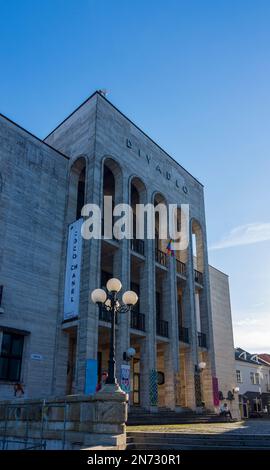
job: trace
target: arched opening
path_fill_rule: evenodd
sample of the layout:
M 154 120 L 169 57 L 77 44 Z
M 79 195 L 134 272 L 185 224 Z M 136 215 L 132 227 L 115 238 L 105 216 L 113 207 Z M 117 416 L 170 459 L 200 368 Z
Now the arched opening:
M 139 254 L 144 255 L 144 240 L 137 238 L 137 225 L 138 221 L 137 217 L 136 208 L 137 204 L 146 204 L 146 189 L 144 184 L 139 178 L 135 177 L 131 180 L 130 191 L 130 204 L 132 208 L 133 214 L 133 238 L 131 241 L 131 249 Z
M 135 177 L 131 180 L 130 187 L 130 203 L 133 213 L 133 237 L 130 246 L 131 250 L 130 263 L 130 288 L 137 293 L 139 299 L 136 305 L 131 312 L 131 328 L 144 331 L 145 329 L 145 318 L 143 305 L 146 303 L 143 282 L 145 275 L 145 265 L 144 261 L 145 251 L 145 240 L 136 237 L 137 222 L 139 222 L 137 219 L 136 208 L 137 204 L 146 204 L 146 188 L 142 181 L 139 178 Z
M 84 157 L 79 157 L 72 165 L 70 171 L 69 191 L 68 202 L 68 206 L 67 215 L 68 223 L 74 222 L 74 220 L 78 220 L 81 216 L 81 210 L 85 203 L 86 174 L 86 161 Z
M 193 219 L 191 223 L 192 245 L 192 252 L 194 272 L 195 288 L 195 303 L 196 323 L 198 335 L 198 341 L 200 347 L 206 347 L 206 335 L 204 330 L 206 330 L 205 321 L 202 314 L 203 312 L 203 292 L 202 288 L 203 284 L 204 260 L 203 251 L 203 239 L 202 230 L 199 222 Z
M 185 266 L 187 262 L 188 254 L 188 246 L 185 247 L 185 240 L 186 238 L 188 242 L 188 234 L 185 233 L 186 229 L 188 231 L 189 224 L 188 223 L 187 224 L 185 219 L 186 215 L 182 212 L 180 207 L 178 207 L 177 210 L 177 232 L 181 233 L 181 237 L 179 240 L 175 240 L 176 243 L 181 241 L 182 242 L 180 248 L 175 250 L 176 265 L 177 271 L 180 274 L 185 274 Z
M 110 235 L 113 228 L 113 224 L 114 220 L 107 200 L 105 208 L 104 201 L 104 196 L 111 197 L 111 208 L 112 212 L 117 204 L 122 203 L 122 172 L 118 163 L 111 158 L 106 158 L 104 162 L 103 169 L 103 210 L 102 235 L 105 235 L 105 238 L 112 238 L 108 235 Z
M 67 223 L 70 224 L 81 218 L 81 210 L 85 203 L 86 183 L 86 160 L 84 157 L 80 157 L 74 161 L 70 169 L 70 173 L 68 193 L 67 216 Z M 73 394 L 76 388 L 74 379 L 76 366 L 77 336 L 78 331 L 78 326 L 73 326 L 66 329 L 65 332 L 61 332 L 62 337 L 61 341 L 65 341 L 66 347 L 67 370 L 66 383 L 66 394 Z
M 81 210 L 85 203 L 85 168 L 86 170 L 85 166 L 81 171 L 79 175 L 79 178 L 77 188 L 77 202 L 76 215 L 76 219 L 80 218 L 81 216 Z
M 200 225 L 199 222 L 194 219 L 193 218 L 191 227 L 192 239 L 192 249 L 193 263 L 194 269 L 202 273 L 204 272 L 204 266 L 203 245 L 203 241 L 202 230 Z
M 112 213 L 116 205 L 122 202 L 123 185 L 122 180 L 122 172 L 120 167 L 114 159 L 109 157 L 104 159 L 103 165 L 102 202 L 102 234 L 103 238 L 101 244 L 100 271 L 100 287 L 105 288 L 108 280 L 113 277 L 118 277 L 117 270 L 119 256 L 121 252 L 116 240 L 113 236 L 113 225 L 114 219 Z M 110 347 L 110 333 L 111 315 L 107 310 L 101 307 L 99 311 L 98 347 L 98 381 L 100 381 L 101 375 L 104 371 L 108 372 L 108 363 Z M 104 200 L 104 196 L 111 197 L 111 208 Z
M 165 232 L 167 221 L 167 203 L 165 197 L 159 193 L 154 196 L 154 205 L 155 209 L 156 209 L 159 204 L 164 208 L 159 211 L 155 210 L 155 241 L 156 257 L 156 261 L 160 262 L 160 264 L 163 264 L 165 259 L 163 253 L 165 256 L 167 245 L 168 245 L 168 241 L 167 237 L 163 237 L 163 229 Z

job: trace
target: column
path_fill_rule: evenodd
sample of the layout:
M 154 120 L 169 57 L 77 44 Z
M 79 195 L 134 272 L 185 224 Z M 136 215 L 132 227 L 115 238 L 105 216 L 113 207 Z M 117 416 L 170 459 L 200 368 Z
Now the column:
M 156 310 L 155 306 L 156 302 L 155 295 L 155 251 L 154 249 L 155 241 L 145 239 L 145 262 L 142 269 L 141 286 L 141 305 L 142 311 L 145 315 L 146 338 L 141 341 L 140 368 L 141 406 L 154 412 L 157 411 L 158 398 L 157 385 L 156 354 Z

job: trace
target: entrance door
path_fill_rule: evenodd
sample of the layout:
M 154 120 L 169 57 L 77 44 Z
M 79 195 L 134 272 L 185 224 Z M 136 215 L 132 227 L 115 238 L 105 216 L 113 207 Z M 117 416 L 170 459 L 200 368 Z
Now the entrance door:
M 133 405 L 140 405 L 140 359 L 134 358 L 133 363 Z

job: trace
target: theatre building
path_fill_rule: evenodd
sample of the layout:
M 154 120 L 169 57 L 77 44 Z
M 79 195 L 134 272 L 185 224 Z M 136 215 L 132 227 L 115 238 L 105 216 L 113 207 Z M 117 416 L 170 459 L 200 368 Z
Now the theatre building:
M 14 397 L 14 384 L 21 383 L 26 397 L 43 397 L 76 394 L 93 393 L 102 372 L 108 370 L 109 345 L 111 324 L 107 311 L 91 303 L 90 294 L 95 288 L 105 286 L 108 279 L 115 277 L 121 280 L 124 290 L 134 290 L 140 299 L 132 312 L 118 315 L 116 329 L 116 350 L 117 374 L 120 382 L 124 351 L 131 347 L 137 351 L 130 363 L 130 401 L 132 405 L 153 410 L 164 407 L 179 411 L 186 408 L 195 409 L 202 405 L 211 410 L 217 409 L 222 391 L 224 398 L 235 386 L 234 355 L 228 282 L 226 276 L 208 265 L 203 185 L 178 163 L 104 97 L 102 93 L 95 92 L 42 141 L 4 116 L 0 117 L 0 313 L 0 399 Z M 167 248 L 169 240 L 159 239 L 157 219 L 155 239 L 93 239 L 86 240 L 81 237 L 82 207 L 87 203 L 95 203 L 102 208 L 104 195 L 112 197 L 113 204 L 126 203 L 135 208 L 136 204 L 178 204 L 179 224 L 181 217 L 181 204 L 189 204 L 189 226 L 190 242 L 187 249 L 169 254 Z M 75 273 L 74 281 L 68 282 L 72 269 Z

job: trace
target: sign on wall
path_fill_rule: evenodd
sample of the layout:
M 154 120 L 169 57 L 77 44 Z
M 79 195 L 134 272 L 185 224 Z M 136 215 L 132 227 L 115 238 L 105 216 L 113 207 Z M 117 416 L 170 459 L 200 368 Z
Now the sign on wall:
M 79 312 L 80 286 L 81 257 L 82 246 L 81 227 L 83 222 L 82 218 L 69 225 L 68 240 L 67 250 L 64 297 L 64 320 L 70 319 L 78 316 Z
M 126 393 L 129 393 L 130 391 L 130 366 L 128 365 L 123 365 L 125 364 L 121 365 L 121 381 L 120 386 L 122 390 Z
M 85 388 L 85 394 L 87 395 L 91 395 L 95 393 L 96 392 L 97 382 L 98 369 L 97 366 L 97 360 L 93 359 L 87 359 L 86 362 L 86 367 Z

